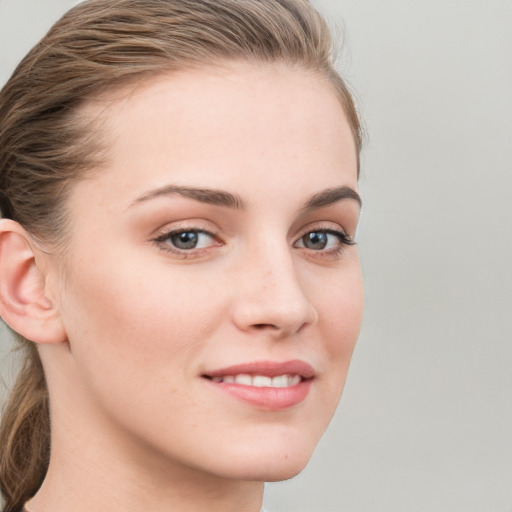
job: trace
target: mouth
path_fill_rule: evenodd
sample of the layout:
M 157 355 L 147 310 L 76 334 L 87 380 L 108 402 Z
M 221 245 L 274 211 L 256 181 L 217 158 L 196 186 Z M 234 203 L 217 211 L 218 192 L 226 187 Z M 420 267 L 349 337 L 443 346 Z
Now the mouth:
M 302 361 L 295 360 L 282 363 L 264 361 L 233 366 L 205 373 L 201 377 L 207 381 L 216 389 L 227 394 L 236 399 L 259 409 L 269 411 L 276 411 L 290 408 L 301 403 L 307 396 L 315 376 L 314 370 L 309 364 Z
M 302 376 L 296 374 L 294 375 L 282 375 L 271 377 L 264 375 L 236 374 L 238 375 L 228 375 L 220 377 L 211 377 L 212 382 L 223 383 L 233 384 L 233 383 L 245 386 L 278 388 L 285 388 L 294 386 L 298 384 L 303 380 Z M 205 378 L 209 378 L 207 375 Z

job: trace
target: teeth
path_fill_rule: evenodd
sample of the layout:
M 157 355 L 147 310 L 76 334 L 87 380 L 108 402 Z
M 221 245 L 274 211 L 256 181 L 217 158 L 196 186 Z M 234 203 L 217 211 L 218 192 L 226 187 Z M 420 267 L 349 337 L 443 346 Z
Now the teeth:
M 255 387 L 271 387 L 272 385 L 272 378 L 264 376 L 254 376 L 252 380 L 252 385 Z
M 294 386 L 300 383 L 301 381 L 301 377 L 298 375 L 292 375 L 294 376 L 289 376 L 288 382 L 288 386 Z
M 281 375 L 283 376 L 279 376 L 272 378 L 271 386 L 274 387 L 288 387 L 289 385 L 289 376 L 285 375 Z
M 213 377 L 212 380 L 218 383 L 234 383 L 247 386 L 260 387 L 267 387 L 282 388 L 296 386 L 302 381 L 301 375 L 282 375 L 271 378 L 267 376 L 257 375 L 252 376 L 247 374 L 239 374 L 234 376 L 229 375 L 222 377 Z
M 239 374 L 241 375 L 236 375 L 234 378 L 234 382 L 238 384 L 240 384 L 250 386 L 252 385 L 252 377 L 249 375 L 243 374 Z

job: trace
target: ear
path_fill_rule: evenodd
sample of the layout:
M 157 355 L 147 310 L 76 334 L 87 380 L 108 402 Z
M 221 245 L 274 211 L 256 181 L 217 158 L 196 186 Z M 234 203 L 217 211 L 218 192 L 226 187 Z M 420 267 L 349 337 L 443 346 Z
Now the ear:
M 48 294 L 46 287 L 47 277 L 43 264 L 45 255 L 36 249 L 36 245 L 29 234 L 16 222 L 8 219 L 0 219 L 0 317 L 14 330 L 29 340 L 39 343 L 59 343 L 66 340 L 66 334 L 58 311 Z

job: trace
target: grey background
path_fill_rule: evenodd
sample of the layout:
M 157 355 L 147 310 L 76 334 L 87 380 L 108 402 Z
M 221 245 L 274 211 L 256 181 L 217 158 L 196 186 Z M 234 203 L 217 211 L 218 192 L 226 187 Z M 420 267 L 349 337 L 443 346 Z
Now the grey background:
M 266 506 L 274 512 L 493 512 L 512 512 L 512 31 L 512 0 L 319 0 L 313 3 L 336 25 L 343 27 L 345 42 L 339 66 L 352 85 L 370 137 L 363 156 L 362 192 L 365 204 L 359 235 L 367 299 L 364 323 L 340 409 L 307 469 L 293 481 L 267 485 Z M 78 2 L 62 0 L 0 0 L 0 83 L 5 81 L 16 63 L 64 10 Z M 4 353 L 10 346 L 5 335 L 0 343 Z

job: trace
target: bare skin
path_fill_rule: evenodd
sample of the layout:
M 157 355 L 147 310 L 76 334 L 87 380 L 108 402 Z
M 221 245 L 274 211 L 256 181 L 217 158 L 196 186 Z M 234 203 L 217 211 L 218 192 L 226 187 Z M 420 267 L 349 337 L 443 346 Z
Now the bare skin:
M 31 285 L 49 313 L 45 331 L 27 320 L 12 323 L 30 330 L 31 339 L 38 343 L 49 385 L 52 411 L 52 454 L 47 480 L 28 506 L 30 512 L 89 512 L 93 510 L 212 512 L 258 512 L 261 507 L 264 481 L 290 478 L 304 467 L 331 418 L 341 394 L 361 322 L 363 296 L 357 248 L 352 245 L 359 217 L 356 158 L 352 136 L 340 103 L 330 85 L 314 75 L 284 66 L 235 64 L 220 69 L 178 73 L 151 79 L 118 99 L 103 113 L 110 148 L 108 164 L 89 178 L 74 185 L 68 205 L 74 232 L 64 261 L 56 262 L 39 250 L 15 223 L 1 223 L 6 256 L 21 262 L 17 244 L 34 253 Z M 295 389 L 291 375 L 285 391 L 262 391 L 255 385 L 250 401 L 244 389 L 224 381 L 214 373 L 234 365 L 256 365 L 263 374 L 290 362 L 302 382 Z M 9 288 L 28 291 L 29 283 L 20 275 Z

